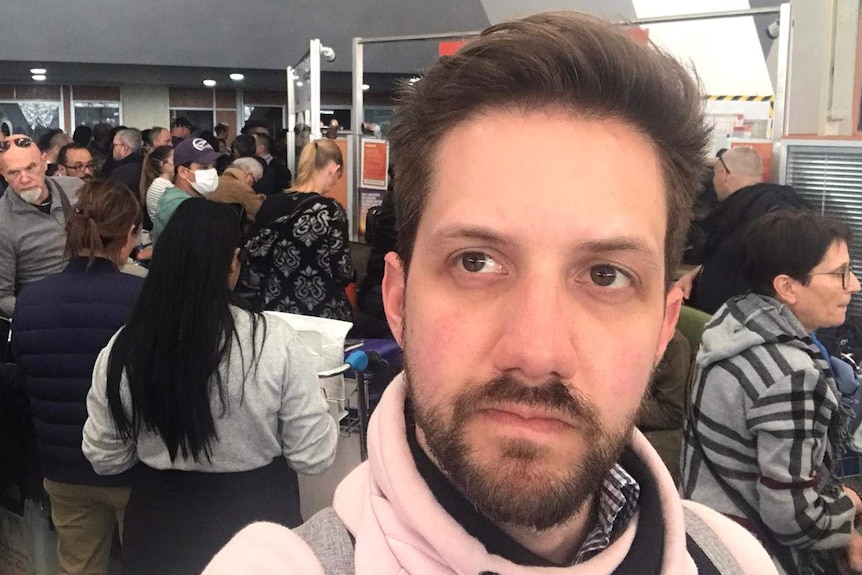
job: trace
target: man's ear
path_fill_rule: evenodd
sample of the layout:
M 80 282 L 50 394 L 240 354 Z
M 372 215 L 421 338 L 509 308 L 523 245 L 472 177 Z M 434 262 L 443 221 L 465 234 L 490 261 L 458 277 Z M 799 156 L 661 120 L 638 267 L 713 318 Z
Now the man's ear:
M 668 344 L 674 335 L 680 312 L 684 296 L 683 292 L 679 287 L 674 284 L 669 291 L 666 298 L 665 310 L 661 328 L 659 345 L 656 351 L 656 355 L 654 364 L 657 365 L 664 353 Z
M 780 274 L 773 279 L 773 288 L 775 291 L 775 298 L 786 304 L 793 305 L 797 302 L 799 282 L 786 274 Z
M 385 257 L 385 271 L 382 286 L 382 292 L 384 308 L 387 320 L 395 340 L 402 346 L 404 319 L 404 305 L 406 282 L 402 262 L 395 252 L 389 252 Z

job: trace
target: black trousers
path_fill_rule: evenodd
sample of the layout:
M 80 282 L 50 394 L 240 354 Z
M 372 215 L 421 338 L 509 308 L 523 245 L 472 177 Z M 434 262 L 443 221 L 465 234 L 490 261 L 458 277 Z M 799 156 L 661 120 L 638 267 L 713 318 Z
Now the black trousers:
M 197 575 L 238 530 L 254 521 L 269 521 L 293 528 L 301 524 L 298 484 L 296 473 L 283 458 L 276 458 L 271 464 L 255 470 L 233 473 L 214 473 L 156 470 L 140 464 L 135 468 L 130 499 L 125 513 L 123 545 L 123 575 Z

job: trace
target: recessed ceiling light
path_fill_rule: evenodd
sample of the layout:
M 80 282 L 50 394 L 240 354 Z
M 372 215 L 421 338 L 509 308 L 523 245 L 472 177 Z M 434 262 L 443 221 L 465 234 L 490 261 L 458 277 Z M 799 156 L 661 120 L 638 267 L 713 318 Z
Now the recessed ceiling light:
M 362 84 L 362 90 L 365 91 L 369 90 L 370 89 L 370 85 L 368 84 Z
M 244 75 L 240 73 L 231 73 L 229 76 L 231 80 L 236 81 L 240 81 L 244 80 Z
M 34 74 L 32 77 L 33 80 L 38 81 L 45 81 L 46 79 L 46 75 L 42 74 Z
M 211 79 L 205 79 L 204 81 L 203 79 L 203 84 L 207 87 L 212 87 L 216 86 L 216 81 Z
M 31 74 L 37 75 L 41 75 L 46 74 L 47 70 L 43 68 L 34 68 L 30 70 Z

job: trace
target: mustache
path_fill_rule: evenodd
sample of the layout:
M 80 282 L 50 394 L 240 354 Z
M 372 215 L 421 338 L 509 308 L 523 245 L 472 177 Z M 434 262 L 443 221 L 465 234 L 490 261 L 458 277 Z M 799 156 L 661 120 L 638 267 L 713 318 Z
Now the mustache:
M 460 408 L 467 409 L 478 404 L 518 404 L 564 414 L 569 419 L 579 421 L 594 429 L 600 427 L 600 418 L 596 409 L 577 389 L 569 388 L 560 378 L 552 376 L 540 385 L 527 385 L 520 382 L 510 373 L 504 373 L 480 387 L 474 388 L 461 397 L 456 408 L 456 412 Z

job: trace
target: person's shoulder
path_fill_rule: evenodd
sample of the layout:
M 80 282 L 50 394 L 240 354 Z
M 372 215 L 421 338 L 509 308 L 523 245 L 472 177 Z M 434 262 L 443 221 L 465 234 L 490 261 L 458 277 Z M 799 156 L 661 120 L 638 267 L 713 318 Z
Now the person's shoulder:
M 66 193 L 75 191 L 83 186 L 84 182 L 80 178 L 68 176 L 57 175 L 48 177 L 45 179 L 59 186 Z
M 720 574 L 738 573 L 756 575 L 766 575 L 777 574 L 777 570 L 768 553 L 753 535 L 737 523 L 717 512 L 701 504 L 686 499 L 683 504 L 686 533 L 709 558 Z
M 325 575 L 324 570 L 314 552 L 298 534 L 283 526 L 272 523 L 259 522 L 250 524 L 237 533 L 215 556 L 204 570 L 202 575 L 224 575 L 238 573 L 254 573 L 258 575 Z

